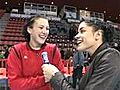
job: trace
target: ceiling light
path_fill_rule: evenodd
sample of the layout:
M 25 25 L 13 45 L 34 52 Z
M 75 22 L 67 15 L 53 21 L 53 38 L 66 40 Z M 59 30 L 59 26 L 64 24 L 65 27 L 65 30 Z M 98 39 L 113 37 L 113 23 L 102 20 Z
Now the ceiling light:
M 88 8 L 89 7 L 84 8 L 87 10 Z
M 19 2 L 18 5 L 21 5 Z
M 54 3 L 52 0 L 51 4 L 53 5 Z
M 8 3 L 9 2 L 5 2 L 6 6 Z
M 118 19 L 118 17 L 115 18 Z
M 106 13 L 106 11 L 103 12 Z

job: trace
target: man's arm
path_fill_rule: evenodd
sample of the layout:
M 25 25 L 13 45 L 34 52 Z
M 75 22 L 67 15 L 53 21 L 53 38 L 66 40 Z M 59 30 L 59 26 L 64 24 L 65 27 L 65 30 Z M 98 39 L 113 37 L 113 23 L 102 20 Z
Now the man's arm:
M 53 65 L 49 64 L 45 64 L 42 66 L 45 79 L 46 82 L 49 82 L 49 80 L 52 86 L 55 90 L 76 90 L 72 88 L 72 87 L 67 80 L 64 75 L 65 74 L 63 74 Z

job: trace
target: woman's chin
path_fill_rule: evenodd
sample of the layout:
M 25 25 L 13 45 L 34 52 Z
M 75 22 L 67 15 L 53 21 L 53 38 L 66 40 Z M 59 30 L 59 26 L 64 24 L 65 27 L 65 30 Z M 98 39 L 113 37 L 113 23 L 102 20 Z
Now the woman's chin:
M 79 51 L 84 51 L 84 49 L 81 45 L 77 46 L 76 50 L 77 49 Z

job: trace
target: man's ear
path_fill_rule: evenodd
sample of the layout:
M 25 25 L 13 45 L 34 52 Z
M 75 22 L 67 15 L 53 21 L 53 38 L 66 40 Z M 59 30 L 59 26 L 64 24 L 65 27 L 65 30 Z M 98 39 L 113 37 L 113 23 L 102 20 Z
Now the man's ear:
M 28 26 L 27 31 L 30 35 L 31 33 L 31 31 L 29 27 Z

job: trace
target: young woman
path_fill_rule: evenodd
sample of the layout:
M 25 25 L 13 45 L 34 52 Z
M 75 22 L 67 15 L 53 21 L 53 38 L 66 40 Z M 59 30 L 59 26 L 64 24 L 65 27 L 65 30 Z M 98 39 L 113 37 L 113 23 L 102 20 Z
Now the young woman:
M 79 51 L 85 51 L 89 53 L 91 57 L 89 68 L 89 69 L 86 73 L 81 79 L 79 83 L 79 89 L 73 89 L 71 85 L 69 84 L 64 76 L 55 66 L 50 64 L 48 65 L 44 64 L 42 67 L 44 72 L 44 75 L 48 82 L 49 80 L 52 86 L 53 86 L 55 90 L 120 90 L 120 52 L 117 50 L 113 48 L 110 48 L 107 42 L 109 42 L 110 41 L 112 37 L 112 33 L 110 32 L 112 28 L 104 22 L 99 20 L 95 20 L 91 21 L 90 20 L 86 20 L 86 21 L 81 22 L 78 29 L 78 33 L 75 37 L 77 41 L 77 48 L 75 48 Z
M 46 83 L 45 80 L 41 66 L 45 63 L 50 63 L 54 65 L 59 68 L 60 71 L 64 71 L 64 66 L 62 63 L 60 52 L 58 48 L 55 45 L 51 44 L 45 42 L 48 36 L 49 32 L 49 26 L 48 19 L 47 19 L 44 17 L 39 16 L 35 16 L 31 18 L 30 18 L 24 28 L 23 33 L 25 37 L 26 41 L 27 42 L 20 43 L 16 45 L 15 45 L 11 48 L 10 53 L 8 59 L 8 78 L 11 90 L 50 90 L 52 89 L 49 83 Z

